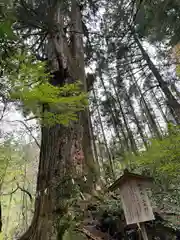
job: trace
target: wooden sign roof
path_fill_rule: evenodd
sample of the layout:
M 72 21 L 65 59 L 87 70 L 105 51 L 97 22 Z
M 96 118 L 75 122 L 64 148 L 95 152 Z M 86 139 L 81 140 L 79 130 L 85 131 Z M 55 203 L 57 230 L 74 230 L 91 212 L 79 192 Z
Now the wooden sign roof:
M 153 179 L 152 177 L 149 177 L 137 174 L 131 173 L 126 169 L 124 170 L 124 174 L 113 183 L 108 189 L 109 191 L 113 191 L 119 188 L 128 181 L 131 180 L 137 180 L 141 182 L 148 183 L 150 183 L 154 180 Z

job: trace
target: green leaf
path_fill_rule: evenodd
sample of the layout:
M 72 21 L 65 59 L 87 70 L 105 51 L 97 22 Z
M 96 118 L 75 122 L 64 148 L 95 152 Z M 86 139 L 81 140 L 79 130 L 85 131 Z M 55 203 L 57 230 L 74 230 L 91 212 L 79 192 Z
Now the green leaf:
M 51 76 L 45 70 L 46 64 L 35 60 L 33 57 L 26 53 L 22 54 L 17 54 L 8 60 L 13 64 L 7 69 L 6 68 L 5 76 L 7 76 L 9 88 L 10 88 L 9 96 L 13 100 L 21 101 L 24 106 L 25 112 L 34 113 L 39 119 L 43 124 L 53 125 L 59 123 L 67 126 L 71 121 L 76 121 L 77 119 L 78 112 L 83 111 L 88 104 L 87 95 L 82 89 L 80 81 L 72 84 L 66 84 L 62 87 L 51 86 L 48 81 Z M 42 107 L 44 104 L 48 105 L 49 110 L 42 114 Z

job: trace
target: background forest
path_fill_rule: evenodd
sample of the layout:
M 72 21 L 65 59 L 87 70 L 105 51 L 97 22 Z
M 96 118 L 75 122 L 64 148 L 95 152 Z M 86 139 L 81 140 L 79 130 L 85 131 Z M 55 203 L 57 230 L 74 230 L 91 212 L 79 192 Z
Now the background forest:
M 161 240 L 180 239 L 180 127 L 180 0 L 25 0 L 0 0 L 0 201 L 0 239 L 37 240 L 50 240 L 121 239 L 132 240 L 141 239 L 138 227 L 126 227 L 119 194 L 109 192 L 108 187 L 121 176 L 126 168 L 133 172 L 153 177 L 154 182 L 150 197 L 156 219 L 146 223 L 148 238 Z

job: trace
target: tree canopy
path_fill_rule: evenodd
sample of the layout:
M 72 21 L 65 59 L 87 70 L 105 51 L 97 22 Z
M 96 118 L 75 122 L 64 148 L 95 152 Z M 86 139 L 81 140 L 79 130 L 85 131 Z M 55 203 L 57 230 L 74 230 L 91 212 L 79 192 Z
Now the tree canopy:
M 127 227 L 119 194 L 108 192 L 108 187 L 123 173 L 124 169 L 155 178 L 150 196 L 155 217 L 155 221 L 144 223 L 149 239 L 179 239 L 178 233 L 180 209 L 179 205 L 180 133 L 179 53 L 180 7 L 178 0 L 128 1 L 121 0 L 105 1 L 88 0 L 78 1 L 44 0 L 38 1 L 34 0 L 4 1 L 0 3 L 0 157 L 0 233 L 4 239 L 34 240 L 73 239 L 136 239 L 141 235 L 136 227 Z

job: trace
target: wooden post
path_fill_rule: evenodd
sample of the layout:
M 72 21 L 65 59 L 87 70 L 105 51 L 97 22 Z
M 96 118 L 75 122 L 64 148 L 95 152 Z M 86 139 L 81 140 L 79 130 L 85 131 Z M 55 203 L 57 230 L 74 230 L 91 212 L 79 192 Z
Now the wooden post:
M 141 232 L 142 234 L 143 240 L 148 240 L 148 238 L 146 230 L 144 223 L 140 223 Z

